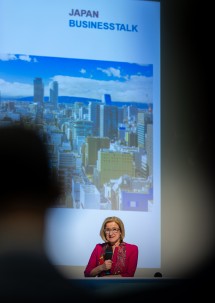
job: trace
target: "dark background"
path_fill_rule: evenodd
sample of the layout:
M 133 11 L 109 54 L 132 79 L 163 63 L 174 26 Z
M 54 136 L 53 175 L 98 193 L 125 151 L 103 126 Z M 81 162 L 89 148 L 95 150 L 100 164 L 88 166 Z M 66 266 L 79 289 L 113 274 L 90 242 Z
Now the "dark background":
M 162 93 L 161 100 L 161 114 L 162 170 L 169 166 L 173 171 L 179 168 L 191 171 L 195 174 L 200 175 L 201 180 L 205 182 L 210 190 L 209 197 L 202 201 L 210 211 L 207 217 L 202 221 L 198 220 L 200 226 L 205 224 L 204 220 L 210 221 L 211 227 L 208 231 L 213 237 L 211 238 L 214 242 L 214 214 L 215 216 L 214 199 L 214 158 L 215 154 L 214 143 L 214 114 L 213 107 L 214 99 L 212 91 L 214 86 L 213 81 L 214 61 L 214 48 L 212 47 L 213 25 L 213 10 L 210 4 L 206 1 L 174 0 L 161 0 L 161 67 L 162 73 L 161 77 L 162 81 L 161 86 Z M 213 248 L 208 255 L 207 259 L 200 262 L 198 266 L 188 273 L 184 278 L 189 280 L 179 282 L 173 287 L 167 288 L 173 296 L 168 296 L 166 291 L 163 297 L 186 299 L 187 296 L 197 299 L 200 295 L 207 296 L 213 293 L 213 289 L 210 284 L 214 278 L 215 267 L 214 258 L 214 244 Z M 162 220 L 165 220 L 165 213 L 163 213 Z M 165 206 L 165 201 L 161 201 Z M 169 185 L 164 184 L 164 187 Z
M 197 299 L 202 296 L 206 298 L 214 293 L 211 283 L 214 279 L 215 271 L 214 226 L 215 207 L 214 190 L 215 185 L 214 174 L 214 160 L 215 156 L 214 141 L 214 124 L 215 120 L 214 109 L 214 95 L 213 90 L 215 86 L 213 78 L 214 68 L 213 26 L 214 14 L 211 4 L 206 1 L 174 0 L 161 0 L 161 119 L 161 170 L 163 175 L 167 171 L 174 175 L 182 171 L 198 177 L 204 185 L 202 191 L 207 187 L 208 193 L 202 201 L 204 208 L 209 210 L 206 216 L 199 216 L 199 228 L 195 236 L 198 244 L 199 230 L 207 223 L 209 227 L 207 231 L 211 248 L 206 259 L 201 260 L 198 265 L 187 272 L 182 277 L 171 284 L 161 282 L 160 287 L 152 284 L 147 291 L 132 293 L 131 296 L 140 301 L 147 298 L 171 302 L 177 300 Z M 165 198 L 165 193 L 162 193 L 162 227 L 167 218 L 166 211 L 169 202 Z M 165 246 L 165 228 L 163 228 L 161 244 Z M 161 190 L 168 187 L 167 182 L 162 179 Z M 193 213 L 195 216 L 195 200 L 190 202 L 193 208 Z M 197 184 L 197 193 L 201 191 L 201 187 Z M 201 249 L 202 241 L 199 241 L 199 249 Z M 170 228 L 174 229 L 174 221 Z M 182 217 L 181 225 L 185 224 Z M 207 237 L 207 233 L 200 236 Z

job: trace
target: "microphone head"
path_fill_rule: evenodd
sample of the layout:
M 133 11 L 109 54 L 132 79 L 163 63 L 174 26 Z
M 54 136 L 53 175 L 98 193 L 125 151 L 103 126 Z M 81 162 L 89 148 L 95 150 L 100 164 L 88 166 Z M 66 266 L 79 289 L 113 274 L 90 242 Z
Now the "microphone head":
M 106 250 L 105 251 L 104 259 L 107 260 L 111 260 L 112 259 L 113 251 L 111 246 L 107 246 Z

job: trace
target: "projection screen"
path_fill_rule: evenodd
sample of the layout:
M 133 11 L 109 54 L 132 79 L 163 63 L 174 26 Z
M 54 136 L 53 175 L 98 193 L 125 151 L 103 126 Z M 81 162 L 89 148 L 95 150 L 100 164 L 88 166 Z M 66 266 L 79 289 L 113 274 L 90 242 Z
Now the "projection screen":
M 52 262 L 57 266 L 81 267 L 80 277 L 95 245 L 102 242 L 99 233 L 103 220 L 109 216 L 119 216 L 125 224 L 125 241 L 138 245 L 139 250 L 138 269 L 160 268 L 161 264 L 161 214 L 160 125 L 160 3 L 151 1 L 121 0 L 72 0 L 40 0 L 36 1 L 18 0 L 1 0 L 0 9 L 0 36 L 1 40 L 0 59 L 0 125 L 22 121 L 35 124 L 47 133 L 52 169 L 65 184 L 64 193 L 58 204 L 47 212 L 47 219 L 45 245 Z

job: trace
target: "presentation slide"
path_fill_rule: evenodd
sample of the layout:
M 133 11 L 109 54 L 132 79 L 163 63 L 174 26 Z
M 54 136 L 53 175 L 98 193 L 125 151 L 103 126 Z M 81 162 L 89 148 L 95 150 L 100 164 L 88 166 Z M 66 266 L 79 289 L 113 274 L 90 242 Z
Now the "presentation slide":
M 160 104 L 160 3 L 151 1 L 123 0 L 39 0 L 35 1 L 23 0 L 0 0 L 0 126 L 17 123 L 32 125 L 46 133 L 51 167 L 63 186 L 63 194 L 55 206 L 47 211 L 45 246 L 48 254 L 55 265 L 86 266 L 92 251 L 97 243 L 103 242 L 99 234 L 102 223 L 106 217 L 117 216 L 125 223 L 125 242 L 137 245 L 139 249 L 138 268 L 159 268 L 161 264 L 161 221 Z

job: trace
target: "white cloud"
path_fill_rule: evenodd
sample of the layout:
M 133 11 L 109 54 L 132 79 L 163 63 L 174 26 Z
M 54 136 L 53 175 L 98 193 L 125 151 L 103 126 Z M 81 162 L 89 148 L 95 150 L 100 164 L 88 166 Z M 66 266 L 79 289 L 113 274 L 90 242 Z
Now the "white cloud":
M 11 54 L 0 54 L 0 60 L 4 61 L 17 60 L 18 59 L 15 55 Z
M 23 61 L 31 62 L 31 57 L 28 55 L 21 55 L 20 54 L 19 59 Z
M 34 61 L 32 62 L 37 62 L 37 59 L 35 57 L 31 57 L 28 55 L 21 55 L 17 56 L 13 54 L 0 54 L 0 60 L 5 61 L 16 60 L 20 60 L 29 62 Z
M 73 96 L 93 98 L 101 100 L 104 93 L 111 94 L 112 101 L 123 101 L 146 102 L 152 102 L 152 78 L 147 78 L 143 76 L 133 76 L 125 82 L 113 81 L 102 81 L 86 78 L 78 78 L 66 76 L 57 75 L 52 79 L 59 82 L 59 95 L 69 96 Z
M 86 70 L 82 68 L 80 71 L 80 73 L 85 74 L 86 72 Z
M 111 67 L 107 69 L 97 68 L 97 70 L 99 70 L 106 74 L 106 75 L 110 77 L 112 76 L 120 78 L 121 77 L 120 73 L 120 69 L 116 69 L 112 67 Z
M 33 95 L 33 85 L 22 83 L 16 82 L 10 83 L 12 82 L 8 82 L 2 79 L 0 79 L 1 93 L 2 96 L 20 97 L 31 96 Z

